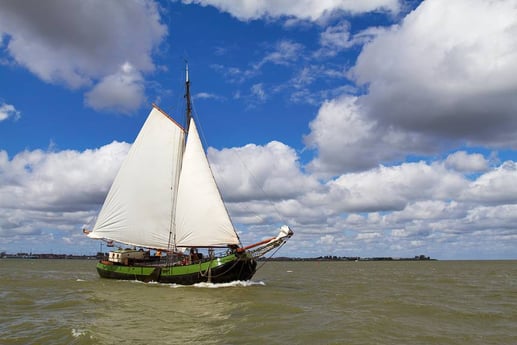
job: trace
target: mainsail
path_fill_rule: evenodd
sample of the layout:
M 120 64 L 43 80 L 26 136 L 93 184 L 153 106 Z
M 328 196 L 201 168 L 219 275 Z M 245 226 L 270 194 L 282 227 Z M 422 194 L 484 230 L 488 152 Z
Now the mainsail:
M 239 240 L 223 202 L 209 166 L 194 120 L 191 117 L 186 147 L 184 129 L 157 107 L 154 106 L 130 150 L 113 183 L 93 229 L 88 236 L 92 238 L 105 239 L 142 247 L 160 249 L 169 249 L 173 247 L 219 247 L 239 244 Z

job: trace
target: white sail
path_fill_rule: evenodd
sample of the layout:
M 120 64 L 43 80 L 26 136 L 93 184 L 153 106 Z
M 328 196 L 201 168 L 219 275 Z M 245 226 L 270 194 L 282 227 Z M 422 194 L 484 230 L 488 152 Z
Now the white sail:
M 184 130 L 175 122 L 156 108 L 153 107 L 146 121 L 132 146 L 113 183 L 93 229 L 88 237 L 109 239 L 128 244 L 153 248 L 168 248 L 174 199 L 172 193 L 176 189 L 175 184 L 179 177 L 180 160 L 184 144 Z
M 240 243 L 227 212 L 212 174 L 194 122 L 191 118 L 186 146 L 184 150 L 185 137 L 184 130 L 160 110 L 153 108 L 130 150 L 115 179 L 100 212 L 96 223 L 89 237 L 107 239 L 137 246 L 160 249 L 167 249 L 173 247 L 218 247 Z
M 198 246 L 202 247 L 223 246 L 240 243 L 223 202 L 210 168 L 196 126 L 195 121 L 191 118 L 180 178 L 176 210 L 176 246 L 181 247 Z

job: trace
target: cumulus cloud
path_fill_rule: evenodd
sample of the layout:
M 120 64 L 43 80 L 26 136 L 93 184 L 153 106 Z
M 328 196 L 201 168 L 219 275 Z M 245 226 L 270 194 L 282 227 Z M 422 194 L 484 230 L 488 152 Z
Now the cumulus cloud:
M 126 113 L 138 108 L 145 98 L 144 93 L 144 85 L 142 75 L 130 63 L 124 63 L 116 74 L 105 76 L 99 83 L 95 85 L 93 89 L 85 94 L 85 103 L 92 108 L 98 110 L 106 109 Z
M 329 180 L 318 180 L 315 175 L 303 174 L 295 151 L 280 143 L 273 142 L 263 146 L 249 145 L 239 148 L 219 150 L 210 149 L 210 157 L 216 178 L 220 183 L 234 221 L 249 229 L 240 236 L 246 242 L 257 241 L 270 232 L 272 223 L 288 222 L 298 233 L 286 252 L 295 254 L 299 251 L 321 255 L 322 251 L 305 241 L 316 241 L 324 247 L 324 254 L 351 255 L 363 255 L 367 252 L 390 256 L 410 256 L 425 253 L 444 258 L 481 255 L 496 255 L 494 249 L 509 256 L 516 239 L 514 226 L 515 216 L 513 212 L 517 193 L 512 186 L 517 186 L 517 176 L 514 161 L 491 167 L 483 156 L 478 154 L 466 154 L 462 151 L 454 152 L 444 159 L 431 162 L 423 161 L 378 167 L 359 172 L 349 172 Z M 492 247 L 482 254 L 475 242 L 488 235 L 488 231 L 494 231 L 490 240 Z M 505 246 L 497 243 L 503 238 L 507 239 Z M 465 247 L 457 243 L 467 241 Z
M 516 105 L 513 97 L 517 91 L 517 81 L 511 77 L 517 73 L 517 11 L 513 1 L 460 1 L 433 0 L 422 2 L 420 6 L 407 16 L 400 25 L 395 25 L 379 34 L 363 49 L 351 73 L 357 82 L 368 86 L 368 92 L 361 100 L 369 120 L 376 121 L 387 127 L 392 127 L 426 136 L 494 147 L 504 145 L 517 147 L 517 142 L 514 135 L 517 128 Z
M 2 195 L 9 195 L 9 198 L 0 198 L 0 208 L 15 208 L 38 210 L 70 210 L 71 206 L 82 208 L 100 203 L 121 162 L 122 158 L 126 156 L 129 144 L 115 142 L 95 150 L 87 150 L 83 152 L 69 150 L 57 152 L 48 152 L 40 150 L 30 151 L 24 151 L 9 159 L 5 151 L 0 151 L 0 191 Z
M 227 200 L 233 202 L 239 201 L 260 200 L 265 198 L 280 199 L 289 199 L 301 195 L 306 191 L 317 187 L 318 183 L 314 178 L 302 173 L 296 152 L 288 146 L 277 141 L 273 141 L 264 146 L 251 144 L 238 148 L 217 150 L 210 147 L 208 152 L 214 173 Z
M 335 242 L 335 237 L 331 235 L 324 235 L 318 240 L 318 244 L 321 244 L 327 246 L 332 246 Z
M 405 163 L 391 166 L 383 166 L 360 172 L 350 172 L 330 180 L 318 180 L 315 176 L 304 173 L 297 152 L 281 142 L 271 142 L 263 146 L 254 145 L 218 150 L 209 148 L 209 157 L 213 170 L 233 219 L 242 228 L 241 237 L 246 243 L 260 240 L 271 234 L 272 224 L 288 223 L 297 231 L 293 243 L 284 250 L 285 254 L 296 255 L 301 251 L 309 255 L 322 255 L 321 248 L 313 246 L 316 241 L 325 248 L 324 255 L 363 255 L 410 256 L 423 253 L 444 258 L 479 254 L 479 242 L 482 238 L 493 247 L 486 249 L 485 255 L 495 255 L 493 250 L 509 256 L 517 240 L 515 233 L 517 170 L 515 162 L 507 161 L 498 166 L 490 167 L 471 178 L 469 170 L 460 171 L 463 164 L 450 165 L 451 157 L 463 157 L 462 151 L 453 153 L 442 161 Z M 122 160 L 129 148 L 129 144 L 114 142 L 99 148 L 80 152 L 68 150 L 52 152 L 38 150 L 21 152 L 10 159 L 5 151 L 0 151 L 0 234 L 5 243 L 16 240 L 38 241 L 51 235 L 69 242 L 82 225 L 94 217 Z M 461 240 L 463 252 L 453 251 Z
M 517 10 L 512 1 L 459 1 L 429 0 L 422 3 L 400 23 L 384 29 L 376 27 L 347 75 L 366 91 L 356 96 L 339 96 L 324 103 L 310 126 L 311 131 L 305 138 L 306 145 L 317 150 L 319 156 L 310 164 L 310 170 L 333 175 L 343 172 L 371 168 L 377 165 L 405 159 L 409 155 L 424 155 L 435 154 L 443 149 L 452 149 L 461 145 L 481 145 L 497 148 L 517 147 L 517 140 L 514 134 L 517 129 L 517 103 L 513 100 L 517 89 L 517 81 L 511 77 L 517 73 Z M 352 43 L 344 23 L 329 29 L 322 34 L 322 46 L 336 50 L 339 42 L 346 47 Z M 451 157 L 447 164 L 454 165 L 459 169 L 467 168 L 458 156 Z M 483 169 L 483 163 L 470 156 L 471 169 Z
M 326 102 L 321 106 L 316 117 L 309 125 L 311 131 L 304 139 L 306 145 L 317 150 L 319 155 L 307 166 L 309 170 L 325 175 L 338 175 L 342 172 L 364 170 L 376 166 L 381 162 L 388 162 L 404 155 L 410 147 L 425 152 L 427 143 L 418 136 L 411 133 L 405 132 L 393 127 L 384 127 L 377 122 L 366 117 L 364 107 L 358 97 L 345 95 Z
M 517 163 L 510 161 L 502 163 L 502 165 L 482 175 L 477 179 L 471 183 L 470 187 L 463 195 L 463 199 L 471 201 L 482 202 L 488 204 L 517 204 Z
M 103 82 L 119 72 L 120 66 L 128 61 L 140 73 L 153 71 L 155 67 L 151 57 L 152 50 L 156 48 L 166 34 L 167 28 L 161 23 L 157 5 L 151 1 L 126 1 L 119 3 L 101 1 L 71 2 L 52 0 L 43 2 L 30 0 L 21 2 L 13 1 L 2 2 L 0 6 L 0 33 L 7 38 L 4 42 L 6 50 L 14 62 L 26 68 L 45 82 L 64 85 L 71 88 L 90 87 Z M 98 105 L 106 103 L 106 99 L 97 101 L 90 99 L 99 93 L 94 92 L 87 103 Z M 115 98 L 108 103 L 109 107 L 118 101 L 126 101 L 114 94 Z M 136 107 L 136 101 L 131 106 Z
M 359 106 L 357 103 L 357 98 L 345 96 L 331 101 L 325 102 L 320 109 L 316 119 L 310 123 L 311 133 L 305 137 L 305 142 L 307 146 L 318 150 L 318 157 L 310 165 L 312 170 L 321 170 L 333 172 L 342 171 L 346 166 L 358 169 L 370 166 L 376 162 L 378 158 L 369 154 L 364 150 L 377 152 L 376 148 L 370 145 L 377 143 L 377 138 L 374 139 L 374 126 L 359 116 Z M 353 147 L 353 150 L 348 150 L 347 147 Z
M 377 11 L 385 11 L 397 14 L 400 9 L 400 5 L 398 0 L 365 0 L 361 1 L 347 0 L 330 1 L 328 0 L 303 0 L 294 2 L 286 0 L 269 0 L 263 1 L 245 0 L 235 1 L 213 0 L 183 0 L 184 3 L 192 3 L 199 4 L 203 6 L 213 6 L 222 11 L 227 12 L 241 20 L 252 20 L 262 18 L 270 18 L 293 17 L 297 19 L 306 20 L 317 21 L 329 16 L 338 11 L 354 14 Z
M 87 217 L 92 217 L 99 206 L 102 202 L 122 160 L 128 152 L 129 145 L 125 143 L 114 142 L 100 148 L 81 152 L 69 150 L 56 152 L 50 152 L 39 150 L 21 152 L 10 159 L 5 151 L 0 151 L 0 237 L 12 239 L 24 236 L 41 234 L 44 229 L 75 231 L 81 226 Z
M 488 168 L 488 161 L 483 155 L 476 153 L 470 154 L 465 151 L 459 151 L 449 155 L 446 159 L 444 163 L 449 168 L 462 172 L 477 172 L 486 171 Z
M 410 203 L 425 200 L 449 200 L 457 197 L 468 185 L 468 181 L 461 175 L 453 171 L 447 170 L 439 165 L 430 165 L 424 162 L 406 163 L 397 166 L 387 167 L 382 166 L 378 168 L 358 173 L 347 173 L 328 183 L 329 190 L 327 202 L 329 203 L 328 207 L 332 207 L 336 213 L 349 212 L 378 212 L 402 210 Z

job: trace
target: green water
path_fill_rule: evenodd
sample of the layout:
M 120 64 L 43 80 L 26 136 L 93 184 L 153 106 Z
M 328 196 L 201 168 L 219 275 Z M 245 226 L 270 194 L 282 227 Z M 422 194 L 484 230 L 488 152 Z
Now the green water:
M 517 344 L 517 261 L 365 262 L 271 262 L 261 268 L 251 283 L 220 286 L 194 286 L 186 287 L 100 279 L 95 272 L 95 262 L 68 260 L 28 260 L 4 259 L 0 262 L 0 344 L 264 344 L 466 344 Z

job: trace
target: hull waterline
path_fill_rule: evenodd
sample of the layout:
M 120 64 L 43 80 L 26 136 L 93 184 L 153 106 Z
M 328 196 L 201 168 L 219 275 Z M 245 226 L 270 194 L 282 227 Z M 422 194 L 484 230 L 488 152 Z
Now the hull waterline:
M 220 283 L 225 283 L 233 281 L 243 281 L 251 279 L 255 272 L 257 264 L 254 259 L 246 256 L 240 257 L 232 254 L 231 255 L 209 261 L 187 265 L 175 266 L 158 265 L 154 264 L 140 265 L 120 265 L 102 261 L 97 264 L 97 271 L 102 278 L 125 280 L 136 280 L 146 282 L 155 282 L 185 285 L 190 285 L 203 282 Z

